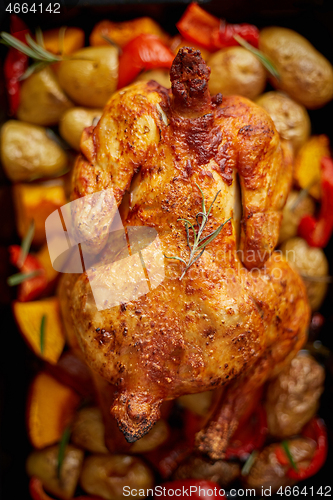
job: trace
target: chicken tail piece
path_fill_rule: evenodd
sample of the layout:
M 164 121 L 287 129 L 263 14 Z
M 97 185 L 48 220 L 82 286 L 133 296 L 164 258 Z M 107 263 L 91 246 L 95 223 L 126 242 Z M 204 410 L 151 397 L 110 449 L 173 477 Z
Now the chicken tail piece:
M 179 50 L 177 55 L 173 62 L 170 72 L 170 76 L 173 99 L 173 107 L 175 111 L 184 116 L 194 117 L 202 114 L 210 107 L 211 101 L 210 93 L 208 87 L 208 83 L 210 75 L 210 69 L 206 64 L 201 55 L 200 51 L 189 47 L 184 47 Z

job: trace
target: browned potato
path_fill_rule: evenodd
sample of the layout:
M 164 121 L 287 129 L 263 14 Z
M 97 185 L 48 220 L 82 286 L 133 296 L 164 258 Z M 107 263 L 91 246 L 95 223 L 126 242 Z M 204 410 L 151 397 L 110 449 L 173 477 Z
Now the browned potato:
M 259 44 L 260 50 L 266 54 L 275 65 L 280 75 L 280 80 L 271 77 L 271 82 L 275 88 L 283 90 L 291 97 L 302 104 L 309 109 L 315 109 L 323 106 L 333 98 L 333 68 L 329 61 L 313 47 L 311 43 L 302 36 L 294 31 L 286 28 L 274 27 L 264 28 L 260 33 Z
M 235 46 L 220 50 L 214 53 L 208 60 L 208 64 L 211 69 L 211 74 L 209 82 L 209 89 L 212 94 L 222 93 L 224 95 L 240 95 L 248 98 L 253 99 L 263 92 L 266 82 L 266 72 L 263 66 L 257 58 L 250 52 L 246 49 L 241 47 Z
M 126 455 L 91 455 L 85 459 L 82 470 L 80 481 L 81 486 L 88 494 L 100 496 L 107 500 L 123 500 L 125 490 L 123 488 L 127 487 L 128 491 L 135 489 L 137 493 L 134 495 L 126 494 L 127 498 L 145 497 L 147 489 L 153 488 L 153 476 L 150 470 L 144 462 L 137 457 Z
M 317 412 L 319 405 L 319 399 L 324 389 L 325 372 L 323 367 L 321 366 L 308 354 L 301 352 L 284 369 L 277 378 L 269 382 L 266 393 L 265 404 L 269 432 L 271 436 L 282 439 L 299 434 L 304 426 Z
M 6 174 L 11 181 L 29 181 L 39 177 L 50 177 L 58 174 L 67 166 L 67 157 L 64 151 L 52 140 L 48 136 L 45 128 L 38 126 L 15 120 L 9 120 L 1 127 L 1 161 Z
M 304 239 L 297 237 L 286 241 L 281 246 L 282 252 L 294 269 L 300 273 L 306 286 L 309 300 L 312 310 L 317 310 L 321 305 L 325 297 L 327 289 L 327 283 L 320 281 L 320 278 L 325 278 L 328 274 L 329 266 L 325 255 L 322 249 L 309 246 Z M 315 278 L 319 278 L 318 282 Z
M 59 446 L 55 445 L 44 449 L 32 452 L 29 456 L 26 463 L 26 468 L 28 476 L 36 476 L 41 480 L 44 487 L 48 492 L 62 499 L 69 499 L 73 497 L 77 485 L 81 470 L 84 457 L 83 451 L 71 445 L 67 446 L 65 452 L 64 459 L 62 463 L 59 480 L 57 475 Z
M 116 47 L 110 46 L 101 47 L 87 47 L 76 52 L 72 55 L 70 59 L 62 61 L 59 66 L 58 74 L 58 78 L 60 85 L 73 101 L 82 106 L 102 109 L 112 94 L 116 90 L 118 74 L 118 51 Z
M 254 488 L 259 496 L 262 492 L 262 488 L 271 488 L 270 492 L 274 494 L 281 487 L 291 486 L 295 484 L 297 480 L 289 478 L 286 473 L 290 466 L 289 464 L 285 465 L 281 465 L 278 460 L 276 454 L 276 449 L 282 445 L 279 443 L 273 443 L 263 449 L 256 458 L 254 463 L 250 470 L 248 475 L 243 476 L 243 485 L 247 488 Z M 290 452 L 296 464 L 299 469 L 306 468 L 311 461 L 315 450 L 316 444 L 312 439 L 301 437 L 300 438 L 290 439 L 287 441 Z
M 195 394 L 190 394 L 182 396 L 178 398 L 178 402 L 185 408 L 200 416 L 205 416 L 207 413 L 211 405 L 213 396 L 213 391 L 206 391 L 201 393 Z
M 170 79 L 170 75 L 168 70 L 158 69 L 154 69 L 156 70 L 151 70 L 145 71 L 139 74 L 137 78 L 134 80 L 135 82 L 140 81 L 145 81 L 154 80 L 161 85 L 167 88 L 170 88 L 171 84 Z
M 83 408 L 77 412 L 72 428 L 71 441 L 76 445 L 93 453 L 108 453 L 108 449 L 106 448 L 104 436 L 105 430 L 101 412 L 99 408 L 95 407 L 86 407 L 88 408 Z
M 31 75 L 29 78 L 23 81 L 20 92 L 20 104 L 18 110 L 17 115 L 20 120 L 39 125 L 47 126 L 57 124 L 64 112 L 74 105 L 68 98 L 61 88 L 51 68 L 47 67 L 40 71 Z
M 80 142 L 82 133 L 85 128 L 90 126 L 95 118 L 99 119 L 102 114 L 102 109 L 90 109 L 78 107 L 74 107 L 65 112 L 62 117 L 59 124 L 59 131 L 64 140 L 66 140 L 68 144 L 78 151 L 80 151 Z
M 294 237 L 297 236 L 298 227 L 301 219 L 306 214 L 313 215 L 315 211 L 315 202 L 310 196 L 300 197 L 300 191 L 292 190 L 289 195 L 285 206 L 283 210 L 283 217 L 279 237 L 279 243 Z
M 203 457 L 194 455 L 190 455 L 187 459 L 182 462 L 172 477 L 175 479 L 203 479 L 217 482 L 222 487 L 226 487 L 238 478 L 241 472 L 240 468 L 240 464 L 236 462 L 221 460 L 216 460 L 213 462 L 206 460 Z
M 152 429 L 144 436 L 133 444 L 130 449 L 130 453 L 143 453 L 151 451 L 159 446 L 167 440 L 169 436 L 169 428 L 165 420 L 161 419 L 156 422 L 156 423 Z
M 282 92 L 272 91 L 259 96 L 256 101 L 257 104 L 264 108 L 271 117 L 282 139 L 290 142 L 295 153 L 306 141 L 310 135 L 311 127 L 310 119 L 305 107 L 295 101 Z

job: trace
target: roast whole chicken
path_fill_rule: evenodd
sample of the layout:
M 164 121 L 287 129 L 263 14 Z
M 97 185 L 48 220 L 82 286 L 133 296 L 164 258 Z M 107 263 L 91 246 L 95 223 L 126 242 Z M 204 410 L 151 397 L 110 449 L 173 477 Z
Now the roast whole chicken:
M 77 200 L 72 215 L 77 232 L 85 242 L 86 268 L 82 274 L 63 275 L 59 291 L 62 309 L 72 345 L 78 345 L 102 388 L 110 389 L 110 420 L 115 420 L 129 443 L 146 434 L 159 418 L 162 401 L 224 386 L 205 427 L 197 436 L 197 448 L 215 458 L 222 458 L 229 438 L 266 381 L 277 374 L 296 354 L 305 341 L 309 312 L 305 289 L 300 278 L 274 249 L 277 243 L 282 211 L 291 184 L 291 163 L 288 151 L 281 143 L 273 123 L 264 110 L 245 98 L 210 96 L 208 85 L 210 71 L 197 50 L 184 48 L 178 52 L 170 72 L 171 92 L 153 81 L 136 83 L 115 93 L 109 101 L 98 124 L 85 130 L 81 142 L 81 153 L 74 168 L 72 200 Z M 162 255 L 163 271 L 157 282 L 131 300 L 127 299 L 115 305 L 101 298 L 117 277 L 131 288 L 136 270 L 135 266 L 121 267 L 129 251 L 128 233 L 132 227 L 150 228 L 157 236 L 155 254 Z M 225 223 L 218 234 L 206 247 L 199 259 L 184 273 L 190 254 L 183 218 L 191 221 L 195 231 L 201 219 L 195 216 L 203 210 L 203 195 L 206 208 L 213 203 L 203 234 L 208 235 Z M 119 206 L 123 231 L 110 231 Z M 96 202 L 93 193 L 102 193 L 102 201 Z M 188 239 L 193 242 L 192 229 Z M 145 273 L 150 273 L 147 261 Z

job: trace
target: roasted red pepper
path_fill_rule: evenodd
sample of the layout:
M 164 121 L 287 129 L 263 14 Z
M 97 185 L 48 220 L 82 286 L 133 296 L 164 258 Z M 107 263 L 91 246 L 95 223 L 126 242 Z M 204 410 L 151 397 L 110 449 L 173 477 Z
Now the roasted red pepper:
M 333 232 L 333 162 L 332 158 L 326 157 L 321 158 L 321 179 L 322 195 L 320 212 L 318 219 L 317 219 L 310 215 L 305 215 L 301 220 L 298 229 L 298 234 L 305 239 L 310 246 L 317 247 L 325 247 L 327 244 Z
M 246 423 L 240 426 L 232 437 L 229 445 L 225 453 L 225 458 L 228 459 L 236 458 L 243 459 L 253 451 L 262 447 L 266 438 L 268 430 L 266 412 L 262 405 L 259 405 Z
M 158 487 L 160 490 L 161 494 L 156 495 L 155 498 L 172 498 L 170 497 L 179 498 L 190 497 L 195 500 L 215 500 L 220 499 L 222 500 L 226 498 L 224 490 L 216 483 L 212 481 L 196 479 L 184 479 L 165 483 Z
M 165 44 L 161 40 L 158 36 L 150 34 L 141 34 L 133 39 L 124 47 L 119 59 L 119 69 L 118 88 L 122 88 L 132 82 L 139 73 L 143 70 L 148 70 L 156 68 L 170 68 L 175 56 Z
M 24 73 L 28 66 L 28 57 L 24 54 L 16 49 L 10 48 L 6 57 L 4 65 L 4 73 L 9 101 L 10 109 L 9 111 L 11 115 L 15 115 L 19 105 L 20 99 L 20 78 Z M 11 25 L 10 30 L 12 35 L 22 42 L 26 43 L 25 37 L 29 30 L 23 21 L 15 15 L 11 15 Z
M 197 3 L 191 3 L 187 8 L 181 19 L 176 25 L 179 31 L 184 38 L 190 42 L 198 44 L 210 51 L 215 51 L 225 47 L 239 45 L 237 41 L 234 39 L 234 35 L 238 35 L 255 47 L 258 47 L 259 37 L 259 31 L 257 27 L 246 23 L 240 24 L 228 24 L 225 20 L 221 20 L 205 11 Z
M 46 290 L 48 283 L 44 267 L 42 265 L 35 256 L 28 254 L 22 264 L 20 263 L 21 247 L 17 245 L 13 245 L 9 247 L 10 259 L 11 264 L 17 267 L 21 273 L 28 274 L 37 271 L 39 274 L 26 280 L 19 284 L 18 289 L 18 300 L 21 302 L 27 302 L 37 298 Z
M 326 428 L 324 423 L 319 417 L 314 417 L 304 428 L 301 435 L 307 437 L 317 442 L 317 446 L 310 464 L 306 468 L 295 470 L 294 468 L 290 467 L 287 472 L 287 476 L 298 481 L 306 479 L 317 473 L 324 464 L 326 460 L 328 447 Z M 290 461 L 287 456 L 282 446 L 277 448 L 276 453 L 277 460 L 283 465 L 290 465 Z

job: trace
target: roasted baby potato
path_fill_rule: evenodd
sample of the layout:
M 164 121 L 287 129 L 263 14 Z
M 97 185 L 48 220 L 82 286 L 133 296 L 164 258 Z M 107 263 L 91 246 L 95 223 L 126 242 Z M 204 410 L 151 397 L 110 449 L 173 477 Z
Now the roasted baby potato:
M 304 215 L 313 215 L 315 211 L 315 203 L 313 199 L 309 196 L 301 197 L 299 191 L 292 190 L 289 195 L 285 206 L 283 210 L 283 217 L 279 237 L 279 243 L 294 237 L 297 236 L 298 227 L 301 219 Z
M 69 499 L 73 497 L 81 471 L 84 455 L 83 451 L 71 445 L 67 445 L 61 468 L 59 480 L 57 473 L 59 446 L 55 445 L 39 451 L 35 451 L 30 454 L 26 463 L 26 468 L 28 476 L 36 476 L 41 480 L 44 487 L 48 492 L 62 499 Z
M 224 95 L 240 95 L 248 98 L 253 99 L 263 92 L 266 82 L 266 72 L 263 66 L 257 58 L 250 52 L 244 48 L 237 46 L 219 50 L 210 57 L 207 62 L 211 69 L 211 73 L 209 83 L 209 89 L 212 94 L 222 93 Z
M 325 372 L 323 367 L 316 362 L 315 359 L 308 354 L 301 352 L 279 373 L 278 377 L 268 383 L 265 404 L 269 433 L 272 437 L 283 439 L 293 435 L 299 434 L 306 423 L 310 421 L 317 411 L 319 406 L 319 399 L 324 389 Z
M 59 127 L 59 131 L 64 140 L 66 140 L 68 144 L 78 151 L 80 150 L 80 142 L 82 133 L 85 128 L 91 126 L 95 118 L 99 119 L 102 114 L 102 109 L 90 109 L 78 107 L 73 107 L 75 108 L 70 109 L 64 113 L 60 121 Z
M 181 406 L 200 416 L 204 416 L 208 414 L 207 413 L 211 405 L 213 397 L 213 391 L 206 391 L 201 393 L 195 394 L 190 394 L 179 397 L 178 400 Z
M 291 143 L 294 152 L 297 152 L 299 148 L 303 145 L 310 135 L 311 125 L 309 116 L 304 106 L 296 102 L 285 94 L 281 92 L 271 91 L 260 96 L 256 99 L 256 103 L 265 109 L 272 119 L 281 138 Z
M 118 74 L 118 51 L 116 47 L 110 46 L 105 47 L 86 47 L 74 53 L 70 59 L 62 61 L 59 66 L 58 73 L 59 84 L 68 95 L 74 102 L 82 106 L 97 108 L 102 108 L 116 89 Z
M 302 104 L 309 109 L 315 109 L 323 106 L 333 98 L 333 68 L 329 61 L 313 47 L 311 43 L 295 31 L 286 28 L 274 27 L 267 27 L 260 32 L 259 45 L 259 49 L 267 55 L 275 65 L 280 75 L 280 79 L 271 78 L 271 82 L 275 88 L 283 90 L 291 97 Z
M 324 156 L 330 156 L 329 141 L 328 137 L 323 134 L 318 136 L 312 136 L 300 149 L 295 158 L 293 175 L 295 184 L 304 189 L 311 187 L 309 191 L 312 196 L 318 200 L 321 198 L 321 158 Z
M 48 137 L 46 130 L 42 127 L 37 126 L 14 120 L 9 120 L 1 127 L 1 161 L 7 176 L 11 181 L 29 181 L 39 177 L 50 177 L 58 174 L 67 166 L 67 156 L 60 146 Z
M 191 455 L 183 461 L 175 472 L 173 476 L 174 479 L 196 479 L 213 481 L 218 483 L 222 487 L 226 487 L 240 476 L 241 469 L 239 463 L 225 460 L 215 460 L 213 463 L 200 456 Z
M 129 498 L 135 498 L 141 496 L 138 490 L 147 490 L 153 486 L 153 477 L 151 471 L 143 461 L 136 457 L 125 455 L 91 455 L 85 459 L 82 470 L 80 481 L 81 486 L 88 494 L 97 495 L 107 500 L 122 500 L 124 493 L 123 488 L 128 487 L 131 491 L 133 487 L 137 492 L 137 496 L 125 495 Z
M 108 450 L 105 445 L 104 434 L 105 430 L 101 412 L 99 408 L 95 407 L 86 407 L 78 411 L 72 426 L 71 441 L 76 445 L 93 453 L 108 453 Z
M 63 113 L 74 105 L 68 98 L 60 86 L 51 68 L 47 67 L 42 70 L 32 74 L 30 77 L 23 81 L 20 92 L 20 104 L 17 113 L 19 120 L 39 125 L 46 126 L 54 125 L 58 123 Z
M 325 297 L 327 289 L 327 283 L 321 279 L 327 277 L 329 268 L 327 259 L 322 249 L 320 248 L 310 247 L 304 239 L 297 237 L 289 240 L 281 245 L 281 251 L 294 269 L 301 274 L 304 280 L 307 290 L 310 305 L 313 311 L 319 309 Z
M 169 89 L 171 85 L 169 71 L 161 69 L 154 69 L 156 70 L 151 70 L 143 72 L 140 74 L 138 76 L 135 80 L 135 82 L 140 81 L 148 81 L 153 80 L 155 81 L 161 85 Z

